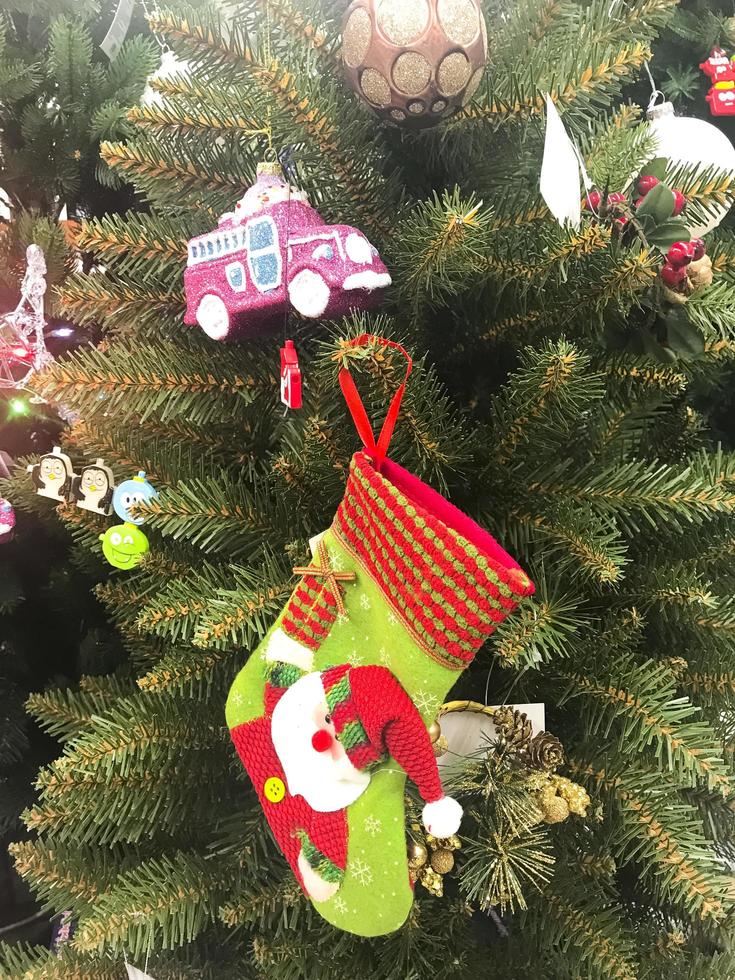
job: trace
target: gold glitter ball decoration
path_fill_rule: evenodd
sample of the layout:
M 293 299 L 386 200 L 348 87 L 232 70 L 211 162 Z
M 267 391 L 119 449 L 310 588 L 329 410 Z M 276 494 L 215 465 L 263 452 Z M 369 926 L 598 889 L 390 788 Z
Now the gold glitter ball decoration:
M 552 782 L 558 794 L 567 802 L 570 812 L 578 816 L 585 817 L 591 802 L 589 795 L 585 789 L 580 785 L 564 777 L 558 776 L 554 776 Z
M 428 850 L 426 846 L 419 842 L 410 842 L 408 849 L 408 865 L 411 870 L 418 870 L 426 865 L 429 859 Z
M 548 824 L 555 824 L 566 820 L 570 812 L 569 807 L 565 800 L 557 795 L 542 799 L 542 805 L 544 816 L 544 822 Z
M 435 743 L 439 739 L 442 733 L 440 723 L 436 720 L 428 726 L 428 732 L 431 743 Z
M 562 776 L 546 773 L 537 773 L 529 782 L 529 787 L 535 790 L 536 802 L 542 815 L 543 822 L 550 824 L 558 823 L 567 819 L 571 814 L 581 817 L 586 817 L 591 803 L 589 795 L 583 787 Z
M 439 848 L 432 853 L 430 862 L 433 870 L 440 874 L 446 874 L 452 871 L 454 867 L 455 861 L 452 851 L 446 848 Z
M 417 129 L 434 125 L 449 117 L 471 101 L 480 85 L 487 60 L 487 31 L 479 0 L 352 0 L 344 16 L 342 31 L 342 55 L 348 84 L 382 119 L 394 125 Z

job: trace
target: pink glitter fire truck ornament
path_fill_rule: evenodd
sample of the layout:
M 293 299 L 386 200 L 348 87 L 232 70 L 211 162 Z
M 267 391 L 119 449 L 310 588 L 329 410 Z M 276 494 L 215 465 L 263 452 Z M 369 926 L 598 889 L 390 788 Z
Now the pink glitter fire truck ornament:
M 8 543 L 13 539 L 16 520 L 14 510 L 10 502 L 4 498 L 0 497 L 0 544 Z
M 376 249 L 358 229 L 344 225 L 326 225 L 311 206 L 305 193 L 288 184 L 278 163 L 259 164 L 257 180 L 237 204 L 234 211 L 221 216 L 217 230 L 190 240 L 188 247 L 188 262 L 184 277 L 187 306 L 184 323 L 200 326 L 211 339 L 224 340 L 257 332 L 259 328 L 277 324 L 288 304 L 306 318 L 334 317 L 355 310 L 366 310 L 377 304 L 382 292 L 392 280 Z

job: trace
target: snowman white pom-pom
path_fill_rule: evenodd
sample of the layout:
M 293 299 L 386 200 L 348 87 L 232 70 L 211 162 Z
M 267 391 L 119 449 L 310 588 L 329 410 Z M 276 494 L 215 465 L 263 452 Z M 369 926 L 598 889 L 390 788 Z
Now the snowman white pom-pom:
M 428 833 L 437 838 L 446 838 L 456 834 L 459 829 L 463 813 L 461 805 L 453 798 L 446 796 L 439 800 L 425 804 L 422 813 L 422 821 Z

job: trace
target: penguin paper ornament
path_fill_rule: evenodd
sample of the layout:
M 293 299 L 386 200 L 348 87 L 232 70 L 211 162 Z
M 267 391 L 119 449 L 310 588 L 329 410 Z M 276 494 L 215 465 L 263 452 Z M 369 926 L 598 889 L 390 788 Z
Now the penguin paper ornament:
M 113 474 L 111 469 L 105 465 L 103 459 L 98 458 L 94 464 L 85 466 L 80 475 L 75 481 L 73 493 L 77 507 L 100 515 L 109 516 L 112 512 L 112 500 L 115 487 Z
M 56 446 L 51 453 L 43 455 L 38 463 L 28 465 L 27 470 L 32 474 L 32 478 L 37 494 L 59 502 L 65 502 L 71 499 L 72 490 L 75 478 L 71 461 L 67 455 L 61 452 L 60 447 Z

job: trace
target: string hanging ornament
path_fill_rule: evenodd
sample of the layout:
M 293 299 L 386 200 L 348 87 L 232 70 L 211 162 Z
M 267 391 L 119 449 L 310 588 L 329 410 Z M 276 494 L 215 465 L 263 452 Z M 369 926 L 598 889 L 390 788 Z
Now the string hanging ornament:
M 21 285 L 21 296 L 18 304 L 13 311 L 0 315 L 0 389 L 24 389 L 31 376 L 52 362 L 53 358 L 46 348 L 45 335 L 44 299 L 47 287 L 46 280 L 46 263 L 42 249 L 35 243 L 26 248 L 26 268 Z

